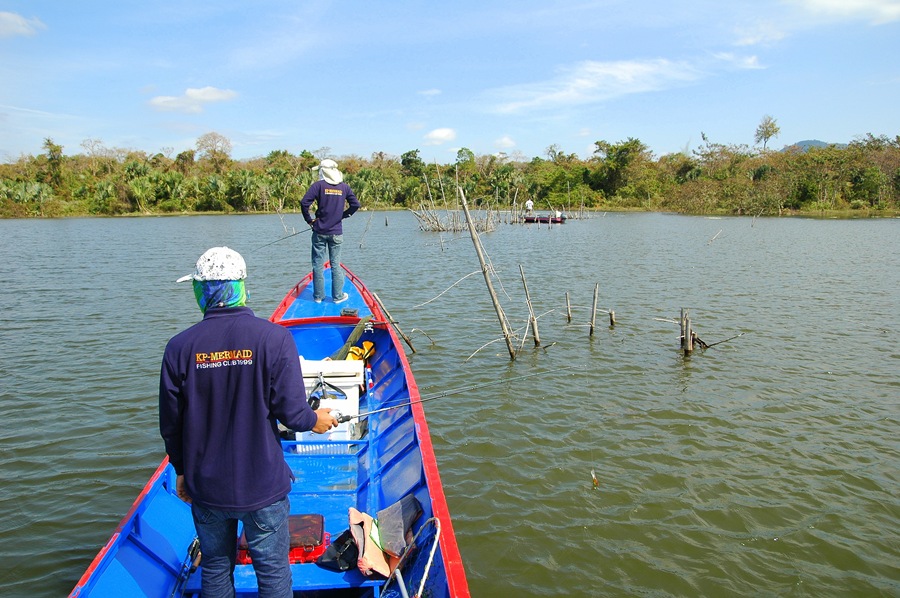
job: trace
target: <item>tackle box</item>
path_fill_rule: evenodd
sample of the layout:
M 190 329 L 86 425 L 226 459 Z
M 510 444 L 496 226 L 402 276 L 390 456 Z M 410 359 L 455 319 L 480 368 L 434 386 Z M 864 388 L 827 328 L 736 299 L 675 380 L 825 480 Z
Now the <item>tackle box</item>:
M 330 542 L 330 534 L 324 531 L 324 517 L 319 514 L 304 514 L 302 515 L 290 515 L 289 520 L 290 538 L 291 536 L 289 559 L 291 564 L 315 562 L 317 558 L 323 554 Z M 236 564 L 245 565 L 252 563 L 245 535 L 243 531 L 238 541 Z

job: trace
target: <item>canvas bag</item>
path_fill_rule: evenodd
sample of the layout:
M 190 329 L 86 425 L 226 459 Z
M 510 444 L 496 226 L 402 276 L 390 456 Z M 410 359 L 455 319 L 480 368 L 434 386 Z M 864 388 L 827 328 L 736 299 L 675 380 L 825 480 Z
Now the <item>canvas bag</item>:
M 370 576 L 376 573 L 387 578 L 399 562 L 399 558 L 409 542 L 412 525 L 422 513 L 421 505 L 414 495 L 410 494 L 388 507 L 377 512 L 378 520 L 374 519 L 369 515 L 354 508 L 349 509 L 350 530 L 359 548 L 359 557 L 356 565 L 364 575 Z
M 366 576 L 371 576 L 377 573 L 386 578 L 391 571 L 385 554 L 373 537 L 373 528 L 378 530 L 374 523 L 374 519 L 368 514 L 351 507 L 349 513 L 350 531 L 359 551 L 357 566 L 361 573 Z M 377 531 L 374 535 L 377 537 Z

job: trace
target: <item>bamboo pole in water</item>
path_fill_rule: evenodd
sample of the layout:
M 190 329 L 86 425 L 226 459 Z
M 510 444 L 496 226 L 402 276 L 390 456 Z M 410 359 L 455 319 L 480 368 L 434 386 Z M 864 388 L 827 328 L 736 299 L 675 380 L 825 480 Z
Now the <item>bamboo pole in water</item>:
M 572 311 L 569 292 L 567 291 L 565 295 L 566 304 L 567 320 L 568 323 L 571 323 L 572 319 Z
M 524 288 L 527 306 L 529 311 L 531 324 L 533 332 L 534 343 L 535 347 L 539 347 L 541 344 L 538 328 L 537 319 L 534 312 L 533 305 L 531 301 L 523 266 L 520 264 L 519 268 Z
M 693 352 L 695 335 L 692 329 L 692 326 L 690 318 L 686 318 L 686 339 L 685 337 L 686 344 L 684 350 L 684 355 L 689 355 Z
M 458 188 L 465 216 L 473 243 L 481 266 L 484 278 L 496 312 L 498 316 L 511 360 L 515 360 L 516 356 L 516 352 L 512 342 L 512 336 L 508 328 L 505 316 L 494 289 L 478 235 L 469 212 L 465 196 L 461 188 Z
M 514 223 L 520 223 L 520 216 L 517 202 L 518 188 L 517 186 L 514 195 L 512 204 L 513 220 Z
M 598 302 L 599 288 L 599 283 L 597 283 L 594 290 L 592 310 L 591 315 L 590 328 L 590 332 L 589 336 L 593 336 L 595 327 L 597 307 Z
M 388 323 L 392 325 L 401 337 L 411 349 L 413 353 L 417 353 L 410 339 L 400 328 L 397 322 L 390 314 L 376 293 L 372 292 L 372 295 L 388 320 Z
M 681 310 L 680 324 L 681 332 L 681 348 L 685 356 L 691 355 L 693 348 L 694 334 L 692 330 L 691 323 L 687 310 L 683 308 Z

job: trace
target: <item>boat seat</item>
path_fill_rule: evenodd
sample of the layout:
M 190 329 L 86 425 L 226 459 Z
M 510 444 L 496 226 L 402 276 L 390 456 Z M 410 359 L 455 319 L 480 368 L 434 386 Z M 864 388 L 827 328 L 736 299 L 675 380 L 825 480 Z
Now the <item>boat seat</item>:
M 330 408 L 344 415 L 355 415 L 360 413 L 359 404 L 360 392 L 364 379 L 364 362 L 359 360 L 308 360 L 301 357 L 300 361 L 307 397 L 317 389 L 321 391 L 324 383 L 324 392 L 320 401 L 319 408 Z M 353 419 L 340 425 L 324 435 L 308 432 L 297 435 L 297 440 L 311 439 L 320 442 L 327 439 L 344 440 L 352 440 L 358 438 L 358 419 Z M 334 392 L 334 388 L 339 389 L 342 394 Z

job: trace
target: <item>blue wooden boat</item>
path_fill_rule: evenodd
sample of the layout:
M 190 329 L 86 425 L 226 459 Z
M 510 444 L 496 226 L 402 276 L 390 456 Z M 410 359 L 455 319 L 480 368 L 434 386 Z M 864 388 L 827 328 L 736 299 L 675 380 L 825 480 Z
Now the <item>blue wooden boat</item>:
M 293 287 L 269 319 L 290 330 L 298 347 L 308 393 L 320 398 L 322 405 L 353 417 L 325 435 L 282 431 L 284 456 L 297 478 L 290 493 L 291 513 L 323 515 L 326 543 L 348 529 L 348 512 L 351 507 L 373 515 L 411 494 L 420 502 L 422 512 L 412 525 L 409 536 L 414 536 L 390 576 L 366 576 L 355 567 L 341 573 L 324 568 L 311 561 L 292 564 L 294 596 L 393 597 L 429 596 L 439 598 L 470 596 L 438 470 L 419 392 L 397 334 L 379 300 L 353 273 L 345 268 L 347 302 L 313 302 L 311 273 Z M 130 509 L 72 591 L 69 597 L 199 597 L 202 554 L 197 558 L 196 537 L 189 506 L 176 497 L 174 469 L 164 459 Z M 236 592 L 241 596 L 256 596 L 256 579 L 250 564 L 237 564 L 235 571 Z M 326 267 L 326 288 L 330 288 L 331 269 Z M 339 359 L 348 354 L 363 359 Z

